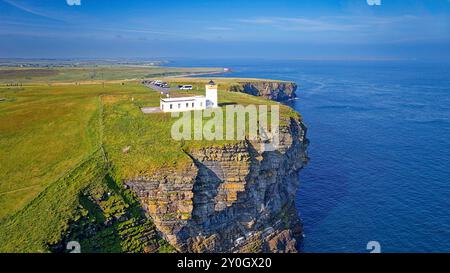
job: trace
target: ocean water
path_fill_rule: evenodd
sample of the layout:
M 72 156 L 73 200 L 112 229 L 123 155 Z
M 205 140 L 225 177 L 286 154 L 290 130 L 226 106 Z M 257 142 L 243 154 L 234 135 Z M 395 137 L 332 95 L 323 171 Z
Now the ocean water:
M 366 248 L 369 241 L 378 241 L 382 252 L 450 252 L 450 64 L 407 62 L 350 62 L 231 60 L 211 60 L 195 61 L 183 60 L 170 64 L 189 66 L 228 66 L 234 72 L 225 76 L 271 78 L 296 81 L 299 86 L 297 99 L 291 105 L 301 113 L 308 128 L 310 164 L 301 172 L 301 185 L 296 198 L 296 202 L 306 235 L 301 247 L 303 252 L 369 252 Z

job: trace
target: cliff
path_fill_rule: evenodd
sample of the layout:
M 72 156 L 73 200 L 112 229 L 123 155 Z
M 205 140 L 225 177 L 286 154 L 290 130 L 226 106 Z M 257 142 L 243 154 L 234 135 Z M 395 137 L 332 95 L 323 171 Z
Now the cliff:
M 260 143 L 247 141 L 221 146 L 214 146 L 187 151 L 192 160 L 192 164 L 182 170 L 174 171 L 170 169 L 158 171 L 150 176 L 144 176 L 125 181 L 125 185 L 135 192 L 143 206 L 160 232 L 178 251 L 185 252 L 296 252 L 296 245 L 302 234 L 302 228 L 294 204 L 294 196 L 299 183 L 298 172 L 307 163 L 307 149 L 306 129 L 298 117 L 291 117 L 280 129 L 280 146 L 278 150 L 270 152 L 261 152 Z
M 229 91 L 236 92 L 241 92 L 249 94 L 256 96 L 260 96 L 271 100 L 280 101 L 285 101 L 296 98 L 295 90 L 297 90 L 297 86 L 294 82 L 271 81 L 264 81 L 258 80 L 256 81 L 240 81 L 230 86 Z

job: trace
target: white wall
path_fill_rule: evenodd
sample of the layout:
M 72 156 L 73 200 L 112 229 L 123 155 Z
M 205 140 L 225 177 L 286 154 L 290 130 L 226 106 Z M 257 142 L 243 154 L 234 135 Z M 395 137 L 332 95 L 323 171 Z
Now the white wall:
M 202 110 L 206 109 L 206 99 L 204 98 L 195 98 L 195 100 L 191 101 L 179 101 L 165 102 L 161 100 L 160 107 L 163 112 L 176 112 L 185 111 L 198 110 Z M 171 110 L 170 105 L 172 105 L 172 109 Z

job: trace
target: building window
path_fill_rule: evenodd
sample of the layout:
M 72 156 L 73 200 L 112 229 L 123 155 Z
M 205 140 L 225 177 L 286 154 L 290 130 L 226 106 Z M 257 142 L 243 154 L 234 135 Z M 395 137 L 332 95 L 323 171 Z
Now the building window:
M 189 104 L 187 102 L 186 104 L 186 108 L 189 108 Z
M 164 110 L 164 104 L 162 104 L 162 110 Z
M 170 109 L 173 109 L 173 105 L 171 103 L 170 105 Z
M 194 103 L 192 103 L 192 108 L 194 108 Z
M 181 104 L 179 102 L 178 107 L 179 110 L 181 108 Z

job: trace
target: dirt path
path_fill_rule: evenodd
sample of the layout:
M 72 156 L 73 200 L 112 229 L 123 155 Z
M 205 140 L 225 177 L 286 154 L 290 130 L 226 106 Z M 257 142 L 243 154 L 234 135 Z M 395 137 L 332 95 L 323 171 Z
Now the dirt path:
M 1 192 L 0 195 L 1 196 L 8 194 L 17 192 L 24 191 L 34 188 L 41 186 L 41 184 L 36 184 L 34 185 L 33 185 L 17 189 L 14 190 Z

